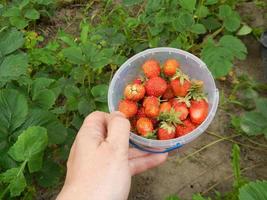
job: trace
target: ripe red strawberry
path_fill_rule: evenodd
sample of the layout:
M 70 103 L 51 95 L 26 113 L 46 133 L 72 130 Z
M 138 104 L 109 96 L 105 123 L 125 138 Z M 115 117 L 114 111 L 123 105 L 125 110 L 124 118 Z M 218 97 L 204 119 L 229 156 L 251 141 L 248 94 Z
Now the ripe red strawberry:
M 157 77 L 160 75 L 160 71 L 161 71 L 159 62 L 158 61 L 154 59 L 152 59 L 145 61 L 145 62 L 142 66 L 142 68 L 146 77 L 150 78 Z
M 180 65 L 178 61 L 174 59 L 167 59 L 164 64 L 163 69 L 163 73 L 167 76 L 171 76 L 175 75 L 176 71 L 179 67 Z
M 143 81 L 142 78 L 137 78 L 132 82 L 135 84 L 142 84 Z
M 177 126 L 176 127 L 176 137 L 179 137 L 184 135 L 194 130 L 197 127 L 188 119 L 187 119 L 182 122 L 184 123 Z
M 160 104 L 159 98 L 153 96 L 149 96 L 145 98 L 143 102 L 143 106 L 145 107 L 149 105 L 152 105 L 159 106 Z
M 163 112 L 169 112 L 170 111 L 172 106 L 171 107 L 171 103 L 168 102 L 164 102 L 160 104 L 160 113 Z
M 174 96 L 171 85 L 169 84 L 168 83 L 167 88 L 162 97 L 164 99 L 168 99 L 166 100 L 173 98 Z
M 186 96 L 191 86 L 191 85 L 190 81 L 187 80 L 181 81 L 179 78 L 177 79 L 172 80 L 170 84 L 171 84 L 172 89 L 175 96 L 179 97 L 183 97 Z
M 152 134 L 153 130 L 153 125 L 150 119 L 148 118 L 143 117 L 139 119 L 138 118 L 136 125 L 137 130 L 139 134 L 145 137 L 149 135 L 150 134 Z
M 153 105 L 147 105 L 145 108 L 145 115 L 148 117 L 154 118 L 158 117 L 159 113 L 159 106 Z
M 180 113 L 180 117 L 179 117 L 181 120 L 185 120 L 187 117 L 189 113 L 188 109 L 185 103 L 181 103 L 177 101 L 174 100 L 172 104 L 175 111 Z
M 171 125 L 168 124 L 164 122 L 164 124 L 163 122 L 158 130 L 157 135 L 159 140 L 167 140 L 175 138 L 175 126 Z
M 137 108 L 137 103 L 129 100 L 121 100 L 119 103 L 119 111 L 123 113 L 124 113 L 124 115 L 128 118 L 133 117 L 137 112 L 138 106 Z
M 143 107 L 139 108 L 136 115 L 137 119 L 141 118 L 142 117 L 146 117 L 145 110 L 145 109 L 146 108 Z
M 138 84 L 134 83 L 135 84 L 131 84 L 127 85 L 124 91 L 124 95 L 126 99 L 134 101 L 138 101 L 144 98 L 145 92 L 145 88 L 142 84 Z
M 202 99 L 198 101 L 197 100 L 193 100 L 191 101 L 191 105 L 189 109 L 190 118 L 193 123 L 199 124 L 203 122 L 207 116 L 208 114 L 208 106 L 209 108 L 207 101 L 203 99 Z
M 152 96 L 158 97 L 162 95 L 164 95 L 162 94 L 166 91 L 167 87 L 167 84 L 165 80 L 160 77 L 155 77 L 150 79 L 146 82 L 145 87 L 147 95 Z

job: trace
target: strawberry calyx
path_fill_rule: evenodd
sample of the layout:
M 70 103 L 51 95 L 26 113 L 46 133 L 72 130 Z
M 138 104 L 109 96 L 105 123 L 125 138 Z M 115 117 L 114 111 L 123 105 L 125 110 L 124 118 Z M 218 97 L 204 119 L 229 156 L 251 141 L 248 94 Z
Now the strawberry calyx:
M 172 124 L 176 126 L 177 124 L 181 124 L 183 123 L 180 119 L 181 112 L 178 112 L 174 110 L 176 109 L 172 108 L 169 110 L 171 111 L 161 112 L 158 118 L 158 120 L 161 120 L 170 124 Z
M 204 87 L 204 82 L 199 80 L 192 80 L 192 84 L 190 89 L 189 90 L 188 94 L 186 96 L 187 99 L 191 99 L 196 100 L 198 101 L 204 99 L 207 103 L 208 101 L 206 95 L 203 90 L 204 90 L 203 85 Z
M 175 99 L 179 100 L 178 101 L 178 102 L 183 103 L 185 103 L 187 107 L 190 107 L 191 106 L 191 102 L 190 101 L 191 97 L 188 95 L 184 96 L 186 97 L 176 97 Z
M 172 124 L 162 121 L 164 122 L 161 122 L 160 128 L 164 129 L 165 130 L 170 134 L 174 132 L 175 130 L 175 126 L 172 125 Z
M 157 139 L 156 130 L 155 130 L 151 132 L 149 132 L 145 135 L 147 136 L 144 136 L 145 138 L 150 139 Z
M 179 69 L 177 69 L 176 73 L 172 78 L 171 80 L 179 79 L 182 86 L 184 84 L 185 80 L 187 81 L 191 81 L 189 80 L 189 76 L 184 73 Z

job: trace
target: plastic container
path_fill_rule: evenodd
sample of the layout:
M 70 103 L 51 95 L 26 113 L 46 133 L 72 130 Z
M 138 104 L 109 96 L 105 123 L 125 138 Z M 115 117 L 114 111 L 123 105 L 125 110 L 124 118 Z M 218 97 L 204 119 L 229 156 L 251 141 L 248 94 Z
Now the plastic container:
M 118 110 L 118 104 L 122 97 L 125 86 L 132 81 L 139 75 L 143 75 L 142 71 L 141 66 L 147 59 L 154 58 L 158 60 L 162 64 L 166 59 L 171 58 L 176 58 L 181 63 L 181 67 L 182 71 L 189 75 L 190 78 L 194 79 L 198 79 L 204 81 L 204 91 L 208 94 L 209 108 L 209 112 L 207 117 L 204 122 L 191 132 L 181 137 L 169 140 L 157 140 L 147 139 L 140 136 L 134 133 L 130 133 L 130 142 L 133 146 L 142 150 L 154 153 L 161 153 L 170 151 L 176 149 L 193 140 L 203 133 L 208 127 L 212 121 L 215 115 L 217 109 L 219 98 L 219 93 L 214 80 L 211 73 L 208 69 L 205 63 L 197 57 L 185 51 L 179 49 L 171 48 L 160 47 L 146 50 L 135 55 L 129 59 L 118 69 L 113 78 L 110 84 L 108 94 L 108 105 L 110 112 Z

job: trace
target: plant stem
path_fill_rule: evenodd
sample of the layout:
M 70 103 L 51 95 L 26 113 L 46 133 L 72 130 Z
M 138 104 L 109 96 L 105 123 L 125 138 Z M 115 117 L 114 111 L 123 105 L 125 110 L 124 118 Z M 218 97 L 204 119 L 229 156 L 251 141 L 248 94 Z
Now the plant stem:
M 193 151 L 195 152 L 189 154 L 177 162 L 180 164 L 187 159 L 202 151 L 207 148 L 213 145 L 215 145 L 215 144 L 228 139 L 240 136 L 241 135 L 234 135 L 227 137 L 216 140 L 204 146 L 196 151 Z
M 229 141 L 233 143 L 239 144 L 239 145 L 253 149 L 261 151 L 265 151 L 266 153 L 267 149 L 256 147 L 242 143 L 238 141 L 233 140 L 229 138 L 225 137 L 222 136 L 210 131 L 206 131 L 208 134 L 222 139 Z M 241 134 L 236 135 L 239 136 L 241 136 Z

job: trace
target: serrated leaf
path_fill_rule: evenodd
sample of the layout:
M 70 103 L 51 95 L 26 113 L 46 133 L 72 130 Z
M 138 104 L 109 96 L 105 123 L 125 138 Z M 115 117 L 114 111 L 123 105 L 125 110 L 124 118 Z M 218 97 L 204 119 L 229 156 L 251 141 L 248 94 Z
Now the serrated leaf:
M 27 119 L 21 128 L 21 130 L 23 130 L 30 126 L 41 126 L 47 129 L 48 139 L 49 144 L 59 144 L 63 143 L 66 137 L 67 132 L 65 127 L 63 125 L 57 118 L 57 116 L 50 112 L 45 110 L 37 109 L 31 109 L 27 117 Z M 18 131 L 17 134 L 20 134 L 21 131 Z
M 179 0 L 179 3 L 183 9 L 185 9 L 191 12 L 193 12 L 195 9 L 196 4 L 196 0 Z
M 6 55 L 13 52 L 22 46 L 24 42 L 23 33 L 20 32 L 13 28 L 5 31 L 0 32 L 0 39 L 1 37 L 0 44 L 0 51 L 2 55 Z
M 89 98 L 91 99 L 85 99 L 87 98 L 83 97 L 79 100 L 78 105 L 78 109 L 79 113 L 85 117 L 86 116 L 90 113 L 95 110 L 96 106 L 94 101 L 92 100 L 94 99 Z
M 225 28 L 229 31 L 232 32 L 236 31 L 240 26 L 241 21 L 240 20 L 239 16 L 237 15 L 232 15 L 232 16 L 225 18 L 224 23 Z
M 43 156 L 44 152 L 41 152 L 31 157 L 28 162 L 28 168 L 30 173 L 36 172 L 40 170 L 42 168 L 43 162 Z
M 213 5 L 217 3 L 219 1 L 217 0 L 206 0 L 205 3 L 205 5 Z
M 204 24 L 207 29 L 211 31 L 216 29 L 219 28 L 220 28 L 221 24 L 217 19 L 211 16 L 212 17 L 204 18 L 206 19 L 201 19 L 201 23 Z
M 58 34 L 58 39 L 62 40 L 64 42 L 70 46 L 77 46 L 77 45 L 74 40 L 73 36 L 64 32 L 65 31 L 60 31 Z
M 38 126 L 32 126 L 27 129 L 20 134 L 16 142 L 12 146 L 9 150 L 8 153 L 13 159 L 19 162 L 24 161 L 29 161 L 35 155 L 40 153 L 46 148 L 48 141 L 47 133 L 46 129 Z
M 234 144 L 232 150 L 232 165 L 235 181 L 234 183 L 235 187 L 238 187 L 241 181 L 241 177 L 240 164 L 240 149 L 238 145 L 236 144 Z
M 244 59 L 246 55 L 247 51 L 245 45 L 237 38 L 233 36 L 228 35 L 224 35 L 220 40 L 218 44 L 214 44 L 216 43 L 212 40 L 210 38 L 206 44 L 205 44 L 203 49 L 201 53 L 201 56 L 203 60 L 208 66 L 212 73 L 215 77 L 216 78 L 227 75 L 230 70 L 233 66 L 232 62 L 233 62 L 235 58 Z
M 35 20 L 40 18 L 40 14 L 37 10 L 33 8 L 30 8 L 26 10 L 24 14 L 25 17 L 32 20 Z
M 27 71 L 28 63 L 28 58 L 26 54 L 22 53 L 18 54 L 13 54 L 6 57 L 4 59 L 0 66 L 0 79 L 2 79 L 3 83 L 5 83 L 11 80 L 15 80 L 16 79 L 20 76 L 22 75 L 26 75 Z
M 28 21 L 21 17 L 10 17 L 9 20 L 11 24 L 12 25 L 19 29 L 23 29 L 28 26 Z
M 265 129 L 267 128 L 267 122 L 266 124 L 267 119 L 262 113 L 255 111 L 249 111 L 251 112 L 246 112 L 242 118 L 241 119 L 241 123 L 240 125 L 242 130 L 248 135 L 253 136 L 251 135 L 256 135 L 263 134 Z
M 28 113 L 28 107 L 26 98 L 21 94 L 15 90 L 9 89 L 2 89 L 4 90 L 0 90 L 0 111 L 1 109 L 0 116 L 0 135 L 6 135 L 10 134 L 24 122 Z
M 101 102 L 105 102 L 103 103 L 107 102 L 107 101 L 108 85 L 103 84 L 95 86 L 91 89 L 91 92 L 94 97 L 95 101 Z
M 191 29 L 189 28 L 194 24 L 193 15 L 187 12 L 183 11 L 180 12 L 178 17 L 174 19 L 173 23 L 174 29 L 180 32 L 183 32 L 185 30 Z
M 236 37 L 229 35 L 225 35 L 220 39 L 219 44 L 225 48 L 229 49 L 234 57 L 235 57 L 242 60 L 245 59 L 247 53 L 247 49 L 243 42 L 239 39 Z
M 256 108 L 258 111 L 259 112 L 267 119 L 267 111 L 266 113 L 267 109 L 267 98 L 258 98 L 255 100 L 256 104 Z
M 267 198 L 267 181 L 254 181 L 256 182 L 251 182 L 245 185 L 239 189 L 239 200 L 266 200 Z
M 80 39 L 82 43 L 86 43 L 88 38 L 89 28 L 89 24 L 86 22 L 82 23 L 81 24 L 81 30 Z
M 23 190 L 24 192 L 24 190 L 27 185 L 26 180 L 22 171 L 21 167 L 17 167 L 19 168 L 12 168 L 1 174 L 0 175 L 0 182 L 6 183 L 10 184 L 8 186 L 10 193 L 11 197 L 19 196 L 20 195 Z
M 86 62 L 85 56 L 84 56 L 82 51 L 80 47 L 69 47 L 62 50 L 63 55 L 67 58 L 65 59 L 69 60 L 71 63 L 76 64 L 85 64 Z
M 63 175 L 63 171 L 59 165 L 53 161 L 49 160 L 48 160 L 43 167 L 39 173 L 38 171 L 36 178 L 37 178 L 37 182 L 40 186 L 45 187 L 49 187 L 57 185 L 61 179 L 62 175 Z
M 13 6 L 9 8 L 3 12 L 3 17 L 19 17 L 20 15 L 20 9 L 17 7 Z
M 30 0 L 22 0 L 19 5 L 19 8 L 22 9 L 29 4 Z
M 204 18 L 207 17 L 208 13 L 209 15 L 209 11 L 208 7 L 204 6 L 205 5 L 200 5 L 197 9 L 195 14 L 200 18 Z
M 49 86 L 56 81 L 53 79 L 45 78 L 41 77 L 34 80 L 32 86 L 32 99 L 40 108 L 47 109 L 51 108 L 54 104 L 56 99 L 56 96 L 53 90 L 49 89 Z
M 199 24 L 195 24 L 191 27 L 190 31 L 197 34 L 202 34 L 206 33 L 206 29 L 203 24 L 201 24 L 197 23 Z
M 245 24 L 238 30 L 240 31 L 236 32 L 238 33 L 236 34 L 241 36 L 250 34 L 252 32 L 252 28 L 249 26 Z

